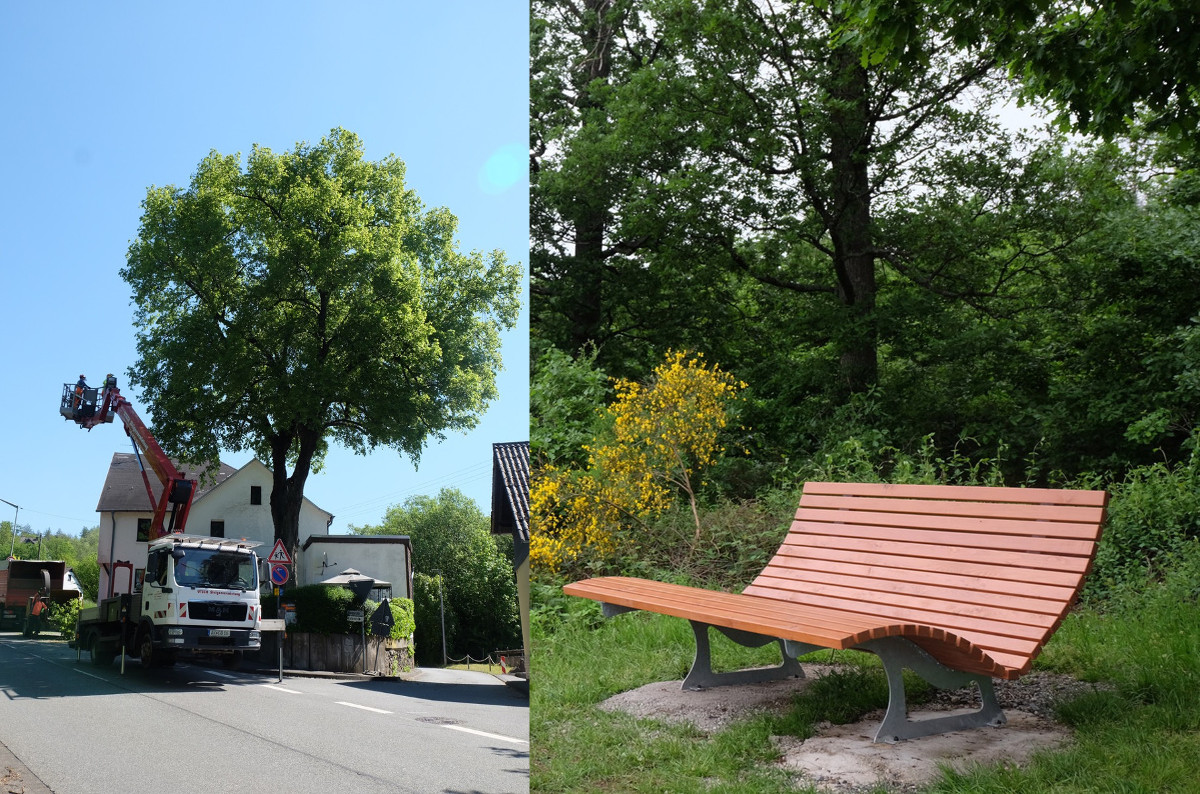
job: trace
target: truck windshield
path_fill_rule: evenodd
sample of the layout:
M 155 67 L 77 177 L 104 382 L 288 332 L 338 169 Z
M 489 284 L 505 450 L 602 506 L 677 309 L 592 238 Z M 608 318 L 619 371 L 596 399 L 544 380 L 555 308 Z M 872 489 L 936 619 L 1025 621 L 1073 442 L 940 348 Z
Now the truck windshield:
M 178 585 L 188 587 L 215 587 L 246 590 L 257 589 L 256 567 L 253 556 L 243 552 L 190 548 L 184 550 L 184 557 L 175 563 L 175 580 Z

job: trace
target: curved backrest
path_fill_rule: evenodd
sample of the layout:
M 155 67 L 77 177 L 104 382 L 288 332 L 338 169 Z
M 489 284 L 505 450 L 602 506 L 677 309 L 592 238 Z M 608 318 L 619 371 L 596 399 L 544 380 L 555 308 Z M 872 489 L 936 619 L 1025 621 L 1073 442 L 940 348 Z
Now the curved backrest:
M 892 622 L 942 628 L 970 641 L 1014 674 L 1026 672 L 1077 596 L 1094 557 L 1109 497 L 1104 491 L 806 482 L 795 520 L 780 550 L 744 593 L 755 596 L 870 615 Z

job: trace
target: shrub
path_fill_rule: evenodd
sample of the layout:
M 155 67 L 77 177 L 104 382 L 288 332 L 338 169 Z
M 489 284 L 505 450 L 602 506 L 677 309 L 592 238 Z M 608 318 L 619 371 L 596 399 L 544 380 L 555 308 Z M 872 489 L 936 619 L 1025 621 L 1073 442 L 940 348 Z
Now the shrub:
M 393 624 L 389 637 L 395 640 L 412 640 L 415 626 L 413 604 L 412 599 L 394 598 L 389 600 L 390 608 L 392 614 Z M 364 615 L 368 626 L 380 604 L 368 599 L 364 604 Z
M 48 621 L 67 641 L 71 640 L 74 636 L 79 614 L 82 608 L 82 602 L 77 599 L 62 603 L 50 603 L 48 613 Z
M 700 476 L 725 453 L 720 441 L 744 384 L 703 359 L 703 355 L 671 350 L 646 384 L 623 380 L 615 381 L 616 400 L 604 413 L 603 426 L 609 429 L 587 447 L 587 469 L 562 468 L 547 464 L 535 473 L 531 485 L 531 513 L 537 530 L 531 540 L 530 555 L 534 567 L 551 572 L 579 570 L 610 557 L 620 547 L 619 535 L 631 533 L 639 536 L 651 530 L 647 523 L 671 508 L 682 495 L 686 500 L 691 520 L 690 546 L 698 545 L 702 536 L 699 491 L 706 484 Z
M 346 588 L 318 584 L 300 587 L 285 591 L 281 601 L 295 605 L 296 618 L 295 631 L 325 635 L 349 633 L 358 633 L 360 629 L 357 623 L 352 625 L 346 620 L 346 611 L 354 605 L 354 595 Z

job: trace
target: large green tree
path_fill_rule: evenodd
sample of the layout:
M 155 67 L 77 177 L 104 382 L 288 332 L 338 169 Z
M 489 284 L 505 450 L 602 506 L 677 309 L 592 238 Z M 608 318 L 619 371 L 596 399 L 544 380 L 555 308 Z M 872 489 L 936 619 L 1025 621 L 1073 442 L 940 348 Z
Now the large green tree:
M 415 496 L 388 510 L 382 525 L 352 528 L 357 535 L 408 535 L 411 540 L 415 573 L 414 600 L 418 660 L 428 663 L 441 660 L 440 606 L 437 577 L 441 577 L 448 651 L 452 658 L 468 654 L 479 659 L 497 650 L 520 647 L 521 639 L 510 535 L 491 535 L 489 521 L 471 498 L 454 488 L 442 489 L 436 497 Z
M 392 154 L 376 162 L 365 160 L 362 141 L 350 131 L 335 129 L 317 144 L 302 143 L 282 154 L 256 144 L 247 158 L 213 152 L 201 162 L 188 187 L 151 187 L 122 275 L 132 288 L 139 360 L 127 373 L 149 403 L 155 432 L 164 447 L 190 462 L 215 461 L 220 450 L 250 450 L 270 465 L 274 478 L 270 503 L 276 536 L 294 549 L 305 483 L 331 441 L 360 453 L 387 445 L 417 461 L 427 443 L 448 431 L 471 428 L 496 393 L 495 374 L 501 365 L 499 331 L 514 324 L 518 308 L 519 267 L 507 263 L 502 251 L 462 253 L 455 241 L 457 218 L 446 208 L 426 209 L 405 182 L 405 164 Z
M 999 60 L 1024 86 L 1027 97 L 1049 100 L 1058 110 L 1062 121 L 1082 132 L 1115 136 L 1141 124 L 1196 152 L 1200 147 L 1200 6 L 1191 0 L 1123 0 L 1119 2 L 1080 2 L 1076 0 L 852 0 L 837 3 L 846 21 L 835 33 L 834 42 L 858 47 L 866 63 L 902 58 L 933 29 L 962 49 L 992 48 Z

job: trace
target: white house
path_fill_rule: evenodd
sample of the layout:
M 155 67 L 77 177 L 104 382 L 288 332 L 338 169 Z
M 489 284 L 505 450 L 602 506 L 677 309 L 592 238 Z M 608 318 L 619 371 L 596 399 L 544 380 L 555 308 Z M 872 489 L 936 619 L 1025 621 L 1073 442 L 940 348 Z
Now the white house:
M 334 516 L 305 498 L 302 503 L 299 527 L 299 546 L 288 586 L 316 584 L 351 568 L 390 585 L 390 597 L 412 598 L 412 546 L 407 536 L 352 536 L 327 533 Z M 146 563 L 148 538 L 153 512 L 137 457 L 131 453 L 114 453 L 97 508 L 100 515 L 99 559 L 100 569 L 99 598 L 129 591 L 130 582 L 140 584 Z M 264 560 L 274 544 L 274 528 L 269 506 L 273 482 L 271 470 L 256 458 L 237 469 L 223 463 L 218 466 L 214 479 L 190 472 L 189 476 L 199 482 L 187 520 L 186 534 L 242 539 L 262 544 L 257 550 Z M 157 501 L 162 488 L 151 472 L 147 473 Z M 261 573 L 264 584 L 270 585 L 265 566 Z
M 140 582 L 145 567 L 148 536 L 153 510 L 136 456 L 131 453 L 114 453 L 97 507 L 100 517 L 99 557 L 100 569 L 100 598 L 128 591 L 130 572 L 117 563 L 130 563 L 133 582 Z M 221 463 L 212 482 L 188 473 L 200 482 L 187 520 L 186 533 L 259 542 L 263 544 L 258 550 L 262 558 L 268 554 L 274 541 L 274 529 L 269 506 L 272 487 L 272 472 L 256 458 L 239 469 Z M 298 541 L 302 544 L 313 535 L 326 535 L 333 515 L 304 498 L 301 511 Z M 151 472 L 146 472 L 157 499 L 161 486 Z

